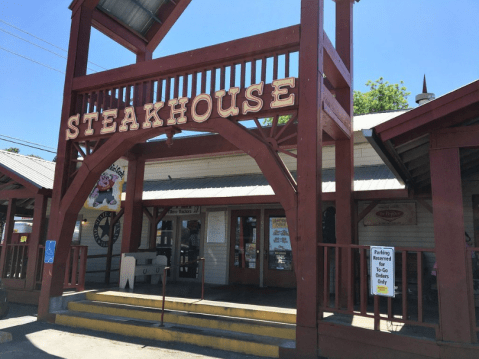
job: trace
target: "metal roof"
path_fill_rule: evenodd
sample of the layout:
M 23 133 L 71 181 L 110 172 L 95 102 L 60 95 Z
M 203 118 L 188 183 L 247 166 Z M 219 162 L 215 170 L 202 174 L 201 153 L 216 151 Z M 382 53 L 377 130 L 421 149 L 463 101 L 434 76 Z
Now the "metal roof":
M 99 10 L 113 17 L 133 30 L 143 36 L 146 36 L 147 32 L 155 22 L 161 23 L 157 16 L 158 11 L 162 5 L 170 0 L 100 0 L 97 6 Z
M 262 174 L 250 174 L 244 175 L 214 177 L 194 178 L 177 179 L 153 181 L 144 181 L 143 200 L 187 198 L 204 198 L 227 197 L 253 196 L 274 195 L 273 191 L 266 179 Z M 384 165 L 355 167 L 354 186 L 355 191 L 400 189 L 405 188 L 397 180 L 391 171 Z M 322 189 L 326 193 L 335 191 L 335 173 L 334 169 L 326 169 L 322 171 L 323 181 Z M 293 175 L 296 179 L 296 172 L 292 172 Z M 126 191 L 126 185 L 123 190 Z
M 415 189 L 419 192 L 430 190 L 431 181 L 429 151 L 430 145 L 430 133 L 439 129 L 477 125 L 479 121 L 479 79 L 418 107 L 411 111 L 405 112 L 385 123 L 376 125 L 371 131 L 362 131 L 365 136 L 381 157 L 407 186 Z M 479 171 L 479 149 L 460 149 L 461 172 L 462 176 L 466 177 Z
M 0 150 L 0 172 L 2 172 L 2 168 L 4 168 L 11 172 L 12 172 L 26 182 L 28 182 L 38 188 L 53 189 L 54 176 L 55 170 L 55 163 L 34 157 L 26 156 L 2 150 Z M 5 190 L 10 188 L 6 187 Z

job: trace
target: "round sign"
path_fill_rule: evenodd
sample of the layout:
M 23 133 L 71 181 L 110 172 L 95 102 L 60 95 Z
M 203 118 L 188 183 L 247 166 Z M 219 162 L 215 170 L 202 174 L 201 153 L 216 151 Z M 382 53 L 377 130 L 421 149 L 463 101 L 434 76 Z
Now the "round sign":
M 106 211 L 100 214 L 97 218 L 94 223 L 93 230 L 93 235 L 96 242 L 99 246 L 103 247 L 107 247 L 108 245 L 110 227 L 110 223 L 112 212 Z M 121 223 L 117 222 L 114 227 L 113 238 L 112 240 L 113 244 L 117 241 L 120 233 L 120 224 Z

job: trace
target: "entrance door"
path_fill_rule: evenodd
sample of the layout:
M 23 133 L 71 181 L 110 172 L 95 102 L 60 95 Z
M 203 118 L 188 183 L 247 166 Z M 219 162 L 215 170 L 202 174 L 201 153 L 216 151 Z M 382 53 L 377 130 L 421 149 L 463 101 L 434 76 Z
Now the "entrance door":
M 198 218 L 188 218 L 180 217 L 179 223 L 180 227 L 179 232 L 179 240 L 180 244 L 179 253 L 179 265 L 177 269 L 178 278 L 199 279 L 200 275 L 199 271 L 200 245 L 202 241 L 202 221 Z
M 296 287 L 296 280 L 293 265 L 292 251 L 288 228 L 284 211 L 280 210 L 267 210 L 265 213 L 265 223 L 264 274 L 264 286 L 284 287 L 291 288 Z
M 260 211 L 244 210 L 246 211 L 232 211 L 231 216 L 231 233 L 229 283 L 235 283 L 259 285 L 260 273 L 259 269 L 260 217 Z
M 156 243 L 156 250 L 158 255 L 165 255 L 167 258 L 167 265 L 170 267 L 174 262 L 175 244 L 178 241 L 175 241 L 174 224 L 174 220 L 162 220 L 157 224 Z M 168 269 L 167 274 L 168 278 L 171 278 L 171 271 Z

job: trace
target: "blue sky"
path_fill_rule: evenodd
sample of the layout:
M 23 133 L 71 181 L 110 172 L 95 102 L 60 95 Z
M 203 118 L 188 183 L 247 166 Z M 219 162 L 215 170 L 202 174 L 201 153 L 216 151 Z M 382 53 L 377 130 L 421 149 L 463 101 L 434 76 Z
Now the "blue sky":
M 422 77 L 426 73 L 429 91 L 439 96 L 479 79 L 479 0 L 406 0 L 398 1 L 376 0 L 362 0 L 355 5 L 354 30 L 354 89 L 362 91 L 368 90 L 364 85 L 369 79 L 374 80 L 382 76 L 391 83 L 403 81 L 410 92 L 409 105 L 415 107 L 414 96 L 422 91 Z M 46 0 L 0 0 L 0 76 L 2 83 L 0 94 L 0 135 L 24 140 L 56 148 L 58 137 L 66 60 L 13 36 L 18 36 L 65 57 L 69 36 L 71 13 L 68 9 L 70 1 Z M 296 24 L 300 22 L 300 0 L 192 0 L 191 4 L 155 52 L 155 58 L 231 40 Z M 93 29 L 90 50 L 90 69 L 96 71 L 117 67 L 133 63 L 136 56 Z M 334 42 L 334 1 L 325 0 L 325 29 Z M 12 146 L 20 148 L 22 154 L 35 154 L 51 160 L 54 154 L 0 140 L 0 150 Z M 7 23 L 47 41 L 57 47 L 47 44 L 6 24 Z M 11 51 L 55 69 L 48 68 L 15 55 Z

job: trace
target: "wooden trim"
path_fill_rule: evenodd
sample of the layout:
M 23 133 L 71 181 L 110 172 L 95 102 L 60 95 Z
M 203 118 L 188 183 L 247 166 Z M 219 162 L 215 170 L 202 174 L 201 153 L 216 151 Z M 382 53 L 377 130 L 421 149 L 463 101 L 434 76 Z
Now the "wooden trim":
M 1 173 L 10 178 L 16 182 L 22 185 L 32 192 L 32 193 L 36 194 L 40 188 L 40 187 L 33 184 L 29 179 L 22 176 L 12 171 L 8 168 L 1 164 L 0 165 Z M 1 190 L 0 194 L 1 193 L 6 192 Z
M 184 11 L 188 6 L 192 0 L 177 0 L 176 3 L 171 1 L 167 2 L 167 3 L 160 7 L 159 12 L 157 16 L 162 22 L 162 24 L 155 23 L 148 32 L 146 36 L 148 40 L 147 49 L 152 52 L 154 51 Z
M 110 38 L 134 53 L 146 52 L 147 42 L 138 35 L 112 17 L 97 8 L 93 11 L 92 18 L 92 26 Z
M 26 198 L 34 198 L 38 191 L 38 188 L 37 191 L 32 191 L 29 189 L 25 188 L 23 189 L 0 191 L 0 199 L 3 200 L 7 200 L 11 198 L 21 199 Z
M 324 58 L 324 70 L 330 83 L 336 88 L 351 87 L 351 76 L 349 71 L 346 67 L 343 61 L 334 47 L 325 31 L 323 34 Z
M 472 147 L 475 148 L 479 147 L 479 125 L 472 125 L 474 126 L 457 127 L 444 129 L 433 132 L 430 136 L 430 149 L 463 148 L 468 148 Z
M 78 77 L 73 80 L 73 91 L 86 91 L 91 89 L 109 87 L 122 83 L 150 78 L 164 74 L 180 73 L 192 68 L 201 68 L 238 60 L 252 59 L 256 56 L 266 52 L 277 51 L 289 48 L 294 48 L 299 46 L 299 25 L 297 25 L 273 31 L 212 46 L 152 60 L 144 63 L 130 65 L 98 73 Z M 258 44 L 253 50 L 252 43 Z
M 375 131 L 380 137 L 383 142 L 390 140 L 404 134 L 409 133 L 415 138 L 419 137 L 426 131 L 418 131 L 418 128 L 425 126 L 432 126 L 433 122 L 446 116 L 462 109 L 467 106 L 479 103 L 479 80 L 472 83 L 432 101 L 405 113 L 383 124 L 376 126 Z M 448 121 L 452 122 L 460 120 L 465 120 L 463 118 L 456 116 Z M 411 131 L 415 130 L 414 135 Z
M 392 199 L 401 199 L 410 198 L 408 189 L 399 189 L 395 190 L 384 190 L 362 191 L 354 191 L 353 194 L 355 201 L 362 200 L 368 200 L 385 199 L 383 200 Z

